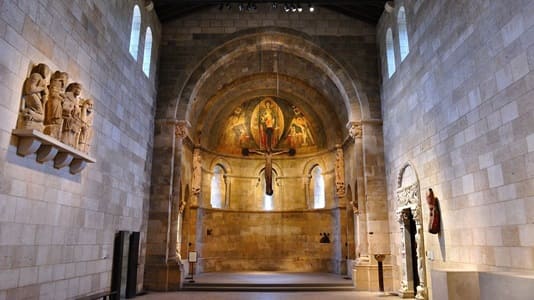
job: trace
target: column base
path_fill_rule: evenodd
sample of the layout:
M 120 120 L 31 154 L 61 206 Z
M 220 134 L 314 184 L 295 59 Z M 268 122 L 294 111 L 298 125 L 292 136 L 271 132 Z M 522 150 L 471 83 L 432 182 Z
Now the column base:
M 146 290 L 157 291 L 176 291 L 181 289 L 183 284 L 183 279 L 184 275 L 182 263 L 174 262 L 169 262 L 166 264 L 147 264 L 145 267 L 144 285 Z

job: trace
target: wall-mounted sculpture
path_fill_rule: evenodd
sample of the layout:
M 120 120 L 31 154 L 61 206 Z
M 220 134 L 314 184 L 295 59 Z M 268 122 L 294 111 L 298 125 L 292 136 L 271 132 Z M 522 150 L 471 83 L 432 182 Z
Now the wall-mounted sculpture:
M 68 85 L 68 73 L 56 70 L 51 76 L 50 68 L 45 64 L 41 63 L 32 67 L 30 74 L 24 81 L 18 126 L 12 133 L 20 138 L 17 150 L 18 155 L 25 156 L 37 152 L 36 160 L 42 163 L 54 159 L 54 167 L 59 168 L 70 166 L 70 172 L 74 174 L 80 172 L 85 166 L 87 162 L 95 162 L 95 160 L 87 155 L 92 137 L 93 111 L 93 100 L 81 98 L 82 84 L 74 82 Z
M 427 204 L 429 205 L 429 224 L 428 229 L 429 233 L 436 234 L 440 233 L 440 216 L 438 200 L 434 195 L 432 189 L 430 188 L 429 187 L 426 197 Z

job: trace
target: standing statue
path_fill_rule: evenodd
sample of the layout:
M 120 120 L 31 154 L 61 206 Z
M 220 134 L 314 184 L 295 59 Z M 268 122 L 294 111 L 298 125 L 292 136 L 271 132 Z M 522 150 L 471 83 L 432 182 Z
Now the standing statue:
M 336 152 L 335 173 L 336 194 L 338 197 L 342 197 L 345 195 L 344 168 L 344 159 L 343 150 L 341 146 L 342 145 L 336 145 Z
M 83 99 L 79 104 L 81 112 L 80 118 L 82 123 L 78 143 L 78 149 L 83 152 L 87 153 L 89 152 L 89 148 L 93 133 L 92 127 L 94 114 L 93 113 L 93 101 L 90 99 Z
M 75 82 L 68 85 L 64 98 L 62 106 L 62 111 L 63 123 L 62 130 L 61 141 L 66 144 L 73 147 L 78 147 L 78 139 L 81 129 L 82 125 L 81 114 L 81 110 L 79 104 L 79 97 L 82 88 L 81 84 Z
M 440 231 L 440 214 L 439 210 L 438 199 L 435 197 L 431 188 L 429 188 L 429 189 L 426 196 L 426 200 L 429 206 L 429 225 L 428 229 L 430 233 L 434 234 L 438 234 Z
M 201 178 L 202 174 L 201 169 L 201 161 L 200 148 L 195 148 L 193 152 L 193 164 L 192 181 L 191 185 L 192 187 L 192 191 L 193 195 L 197 195 L 200 193 L 201 187 Z
M 63 122 L 63 116 L 62 118 L 63 111 L 62 107 L 65 95 L 64 94 L 65 89 L 68 79 L 68 74 L 64 72 L 57 71 L 51 76 L 49 88 L 49 96 L 45 106 L 45 115 L 44 124 L 45 126 L 44 133 L 53 137 L 60 141 L 61 138 L 61 133 Z
M 41 131 L 43 130 L 43 123 L 45 116 L 44 106 L 48 99 L 48 90 L 47 86 L 50 78 L 51 72 L 49 68 L 46 64 L 40 63 L 32 68 L 31 72 L 28 78 L 25 80 L 23 88 L 23 101 L 21 107 L 21 114 L 22 120 L 21 127 L 24 129 L 33 129 Z

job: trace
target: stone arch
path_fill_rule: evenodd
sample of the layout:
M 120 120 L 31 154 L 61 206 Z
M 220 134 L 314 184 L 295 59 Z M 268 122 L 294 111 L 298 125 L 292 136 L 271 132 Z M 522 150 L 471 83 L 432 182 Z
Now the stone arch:
M 364 90 L 359 81 L 360 77 L 355 70 L 349 70 L 329 55 L 329 53 L 314 43 L 310 37 L 300 32 L 288 29 L 265 27 L 249 30 L 245 30 L 231 35 L 230 39 L 213 50 L 195 67 L 183 86 L 177 86 L 173 93 L 174 103 L 174 118 L 180 120 L 188 120 L 190 105 L 196 101 L 195 97 L 200 87 L 207 82 L 210 73 L 222 65 L 244 53 L 257 51 L 259 46 L 263 49 L 287 52 L 307 60 L 319 68 L 335 84 L 342 96 L 343 103 L 348 113 L 349 120 L 370 119 L 370 109 L 366 95 L 359 92 Z
M 220 165 L 227 174 L 231 173 L 232 171 L 231 164 L 224 158 L 221 157 L 217 157 L 213 159 L 209 166 L 209 171 L 213 170 L 215 166 Z
M 423 219 L 421 207 L 420 188 L 419 181 L 416 170 L 410 162 L 406 162 L 400 170 L 397 178 L 396 203 L 397 208 L 396 213 L 400 229 L 400 242 L 401 274 L 400 293 L 402 297 L 412 297 L 414 296 L 418 299 L 426 299 L 427 292 L 425 276 L 425 257 L 423 229 Z

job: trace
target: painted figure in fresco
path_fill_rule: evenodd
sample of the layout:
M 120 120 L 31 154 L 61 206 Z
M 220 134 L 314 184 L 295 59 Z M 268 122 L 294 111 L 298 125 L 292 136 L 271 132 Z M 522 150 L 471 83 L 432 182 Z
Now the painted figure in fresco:
M 227 125 L 223 134 L 223 143 L 228 146 L 237 147 L 243 147 L 247 143 L 249 138 L 247 130 L 245 123 L 245 115 L 241 106 L 239 106 L 234 110 L 232 114 L 229 118 Z
M 44 133 L 49 135 L 59 140 L 60 140 L 61 136 L 61 130 L 63 123 L 63 110 L 62 105 L 65 97 L 64 93 L 68 79 L 68 74 L 64 72 L 57 71 L 52 74 L 50 81 L 49 90 L 49 96 L 45 106 L 45 118 L 44 122 L 45 128 Z
M 264 107 L 260 112 L 260 125 L 261 147 L 266 147 L 267 143 L 273 144 L 274 134 L 270 134 L 270 141 L 267 141 L 268 136 L 267 131 L 270 130 L 274 133 L 274 130 L 276 125 L 276 121 L 273 110 L 272 106 L 272 102 L 266 99 Z
M 48 99 L 48 90 L 47 86 L 50 79 L 51 72 L 49 68 L 46 64 L 41 63 L 32 68 L 30 76 L 25 80 L 23 88 L 23 103 L 21 108 L 22 126 L 25 129 L 35 129 L 41 131 L 43 130 L 43 123 L 45 116 L 44 106 Z
M 293 110 L 295 114 L 290 124 L 288 133 L 287 137 L 287 141 L 291 148 L 295 148 L 301 146 L 311 146 L 315 145 L 315 141 L 311 132 L 309 124 L 303 114 L 296 106 L 292 106 Z

